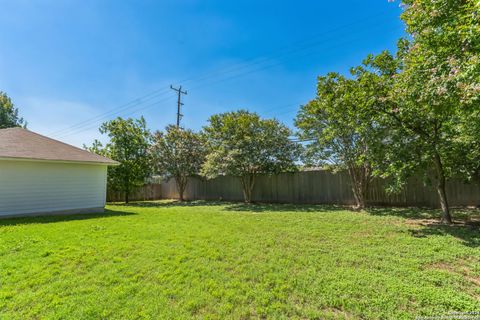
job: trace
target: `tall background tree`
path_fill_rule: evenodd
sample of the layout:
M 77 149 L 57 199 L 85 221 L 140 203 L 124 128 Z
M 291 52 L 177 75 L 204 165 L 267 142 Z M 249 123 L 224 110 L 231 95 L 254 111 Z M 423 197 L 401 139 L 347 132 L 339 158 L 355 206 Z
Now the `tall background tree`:
M 256 176 L 262 173 L 271 174 L 295 169 L 295 162 L 299 153 L 299 146 L 290 140 L 291 130 L 274 119 L 261 119 L 258 114 L 242 110 L 230 112 L 214 115 L 209 119 L 209 125 L 204 128 L 209 152 L 201 172 L 209 179 L 221 175 L 231 175 L 239 178 L 242 186 L 245 202 L 251 202 Z
M 120 162 L 120 166 L 112 166 L 108 168 L 108 186 L 111 190 L 123 192 L 125 196 L 125 202 L 128 203 L 131 192 L 144 184 L 145 180 L 151 173 L 151 156 L 149 151 L 151 140 L 151 134 L 147 128 L 144 118 L 136 119 L 129 118 L 125 119 L 119 118 L 103 123 L 99 129 L 100 133 L 105 134 L 109 137 L 110 141 L 103 146 L 101 142 L 97 140 L 93 143 L 92 147 L 87 148 L 88 150 Z
M 365 208 L 368 190 L 373 174 L 372 158 L 381 143 L 384 129 L 375 119 L 374 113 L 369 111 L 373 100 L 372 95 L 376 94 L 374 83 L 367 81 L 361 81 L 357 78 L 349 79 L 336 73 L 329 73 L 328 75 L 318 78 L 317 91 L 317 97 L 301 108 L 295 121 L 300 139 L 310 140 L 305 149 L 305 163 L 309 165 L 327 167 L 331 168 L 335 171 L 346 170 L 350 177 L 353 192 L 357 208 Z M 363 68 L 353 69 L 352 74 L 359 73 Z
M 187 186 L 189 176 L 199 174 L 206 155 L 206 150 L 204 140 L 201 135 L 190 130 L 181 128 L 171 125 L 166 128 L 165 132 L 157 131 L 154 135 L 152 150 L 153 161 L 156 173 L 162 174 L 175 179 L 176 184 L 179 195 L 180 201 L 184 201 L 184 192 Z
M 19 117 L 18 108 L 16 108 L 11 100 L 5 92 L 0 91 L 0 129 L 8 128 L 13 127 L 26 127 L 26 123 L 23 118 Z
M 467 158 L 475 159 L 475 144 L 468 144 L 475 139 L 465 139 L 466 130 L 462 130 L 469 121 L 479 121 L 478 117 L 480 90 L 480 57 L 479 1 L 466 0 L 427 0 L 421 1 L 405 0 L 402 17 L 411 36 L 409 40 L 402 39 L 399 43 L 397 71 L 392 72 L 391 68 L 381 56 L 370 60 L 371 67 L 377 70 L 377 75 L 384 78 L 386 83 L 391 79 L 392 89 L 374 105 L 376 110 L 385 115 L 385 124 L 390 127 L 388 143 L 385 148 L 383 163 L 387 164 L 383 169 L 382 175 L 396 178 L 397 185 L 402 184 L 409 175 L 422 174 L 435 185 L 442 210 L 442 221 L 448 223 L 452 222 L 446 190 L 446 182 L 453 176 L 472 173 L 467 171 L 475 169 L 475 165 L 464 165 Z

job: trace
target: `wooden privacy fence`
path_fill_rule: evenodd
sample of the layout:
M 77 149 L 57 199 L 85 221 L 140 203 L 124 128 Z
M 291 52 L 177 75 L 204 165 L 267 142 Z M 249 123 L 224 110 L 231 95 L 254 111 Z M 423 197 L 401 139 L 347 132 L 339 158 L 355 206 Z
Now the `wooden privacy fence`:
M 262 175 L 257 178 L 255 187 L 252 196 L 252 201 L 265 202 L 319 204 L 328 204 L 351 205 L 355 203 L 348 173 L 344 172 L 334 173 L 324 170 L 289 173 L 283 173 L 276 175 Z M 438 195 L 433 187 L 426 185 L 418 179 L 410 179 L 402 192 L 395 194 L 390 194 L 385 191 L 386 182 L 381 179 L 375 179 L 372 183 L 368 196 L 369 205 L 439 207 Z M 214 200 L 243 201 L 242 189 L 238 177 L 225 176 L 210 180 L 206 180 L 195 177 L 190 178 L 185 194 L 185 200 Z M 476 206 L 480 204 L 480 187 L 475 184 L 467 184 L 454 180 L 447 183 L 447 195 L 451 206 Z M 179 199 L 174 179 L 161 183 L 161 197 L 165 199 Z
M 131 201 L 155 200 L 162 199 L 162 184 L 147 184 L 133 191 L 129 197 Z M 109 190 L 107 192 L 107 202 L 123 202 L 125 197 L 123 192 L 117 192 Z
M 289 173 L 283 173 L 276 175 L 261 175 L 256 179 L 256 183 L 251 200 L 259 202 L 310 204 L 328 204 L 351 205 L 355 204 L 348 173 L 344 172 L 334 173 L 324 170 Z M 426 185 L 418 179 L 410 179 L 403 190 L 397 194 L 390 194 L 385 191 L 386 182 L 381 179 L 376 179 L 372 182 L 367 201 L 370 205 L 439 207 L 438 196 L 435 189 L 431 186 Z M 225 176 L 210 180 L 194 177 L 190 178 L 185 193 L 185 200 L 212 200 L 243 201 L 243 192 L 238 178 L 230 176 Z M 480 206 L 480 187 L 475 184 L 467 184 L 454 180 L 447 183 L 447 195 L 451 206 Z M 148 184 L 134 191 L 130 196 L 130 200 L 134 201 L 168 199 L 179 199 L 174 179 L 160 183 Z M 124 193 L 108 191 L 107 196 L 108 202 L 124 201 Z

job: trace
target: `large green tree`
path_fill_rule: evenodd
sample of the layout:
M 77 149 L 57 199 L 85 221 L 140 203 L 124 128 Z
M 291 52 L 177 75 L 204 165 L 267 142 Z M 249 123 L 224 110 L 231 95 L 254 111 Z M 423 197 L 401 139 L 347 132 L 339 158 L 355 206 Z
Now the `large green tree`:
M 176 184 L 179 195 L 180 201 L 184 201 L 184 193 L 190 176 L 200 173 L 201 167 L 205 160 L 206 150 L 204 140 L 201 135 L 190 130 L 177 127 L 171 125 L 166 128 L 165 132 L 157 131 L 154 135 L 154 141 L 151 149 L 153 157 L 154 166 L 157 173 L 171 177 L 175 179 Z
M 404 48 L 402 57 L 404 64 L 403 76 L 401 80 L 406 81 L 410 77 L 409 85 L 407 93 L 415 94 L 415 98 L 423 102 L 427 101 L 438 108 L 457 107 L 463 111 L 467 111 L 477 107 L 480 99 L 480 2 L 476 0 L 403 0 L 404 10 L 401 16 L 406 25 L 407 31 L 411 36 L 408 45 Z
M 26 127 L 26 123 L 23 118 L 20 117 L 18 113 L 18 108 L 16 108 L 10 98 L 4 92 L 0 91 L 0 129 L 8 128 L 13 127 Z
M 405 0 L 402 17 L 411 36 L 408 41 L 404 39 L 399 41 L 398 64 L 395 72 L 380 58 L 371 59 L 370 65 L 377 70 L 376 74 L 386 80 L 391 79 L 391 90 L 374 105 L 376 110 L 385 115 L 385 122 L 391 128 L 385 150 L 383 175 L 393 177 L 400 184 L 409 175 L 422 173 L 433 182 L 437 190 L 442 211 L 442 221 L 448 223 L 452 222 L 446 190 L 446 183 L 450 177 L 460 174 L 472 174 L 467 170 L 473 170 L 475 165 L 464 165 L 467 158 L 475 159 L 474 139 L 465 136 L 472 130 L 464 130 L 469 122 L 479 122 L 478 114 L 480 91 L 480 61 L 479 2 L 470 0 Z
M 99 129 L 100 133 L 105 134 L 109 137 L 110 141 L 103 146 L 101 142 L 95 139 L 93 146 L 87 149 L 92 152 L 108 157 L 119 162 L 119 166 L 112 166 L 108 168 L 108 186 L 111 190 L 123 192 L 125 196 L 125 202 L 128 203 L 130 194 L 136 188 L 142 186 L 151 172 L 152 165 L 150 151 L 151 134 L 147 128 L 144 118 L 136 119 L 129 118 L 125 119 L 119 117 L 113 120 L 103 123 Z
M 384 128 L 376 120 L 371 108 L 377 88 L 376 83 L 359 76 L 366 72 L 363 66 L 352 70 L 352 75 L 357 76 L 349 79 L 336 73 L 332 73 L 318 78 L 317 91 L 317 97 L 301 108 L 295 121 L 300 139 L 310 140 L 306 147 L 305 154 L 305 163 L 311 165 L 329 167 L 335 171 L 346 170 L 349 174 L 357 208 L 364 208 L 366 204 L 366 199 L 370 182 L 373 176 L 372 158 L 379 149 L 384 132 Z
M 251 202 L 256 176 L 262 173 L 271 174 L 295 169 L 295 162 L 299 153 L 299 146 L 288 138 L 293 134 L 289 128 L 274 119 L 263 119 L 257 114 L 242 110 L 230 112 L 214 115 L 209 119 L 209 125 L 204 128 L 209 150 L 202 172 L 208 179 L 221 175 L 230 175 L 238 177 L 242 185 L 245 203 Z
M 458 107 L 453 105 L 440 107 L 431 99 L 419 99 L 420 89 L 416 93 L 413 85 L 420 86 L 420 82 L 414 83 L 415 74 L 409 80 L 406 72 L 403 57 L 399 61 L 397 70 L 393 71 L 390 65 L 386 65 L 382 55 L 369 59 L 369 64 L 375 72 L 364 74 L 364 78 L 381 78 L 383 84 L 387 84 L 388 90 L 381 91 L 386 95 L 376 96 L 376 100 L 372 107 L 382 118 L 382 126 L 388 127 L 388 133 L 385 137 L 383 147 L 376 163 L 378 167 L 377 174 L 383 177 L 390 178 L 392 188 L 396 190 L 400 189 L 411 175 L 422 175 L 425 180 L 433 183 L 437 190 L 442 211 L 442 221 L 452 223 L 446 191 L 446 181 L 453 176 L 460 159 L 456 152 L 459 148 L 456 138 L 458 122 L 461 118 Z

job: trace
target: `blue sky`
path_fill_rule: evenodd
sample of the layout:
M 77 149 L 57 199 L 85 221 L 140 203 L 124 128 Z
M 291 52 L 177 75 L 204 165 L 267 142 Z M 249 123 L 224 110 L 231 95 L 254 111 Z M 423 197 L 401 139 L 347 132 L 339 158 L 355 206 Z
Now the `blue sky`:
M 385 0 L 361 1 L 207 1 L 185 0 L 163 1 L 69 1 L 0 0 L 0 90 L 7 92 L 29 124 L 29 129 L 78 146 L 101 137 L 97 129 L 102 122 L 118 116 L 145 117 L 150 128 L 155 131 L 175 122 L 176 98 L 169 85 L 182 85 L 189 93 L 184 99 L 182 126 L 200 130 L 211 114 L 242 108 L 257 112 L 266 117 L 275 117 L 290 126 L 299 106 L 315 96 L 316 77 L 331 71 L 346 73 L 369 53 L 378 53 L 384 49 L 395 50 L 396 40 L 404 34 L 404 27 L 399 17 L 401 10 L 398 3 Z

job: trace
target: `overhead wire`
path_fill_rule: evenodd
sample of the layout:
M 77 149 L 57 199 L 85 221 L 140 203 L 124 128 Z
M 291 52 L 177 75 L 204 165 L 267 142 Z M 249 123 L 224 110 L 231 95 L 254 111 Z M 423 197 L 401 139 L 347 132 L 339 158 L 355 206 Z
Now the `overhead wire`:
M 85 120 L 66 128 L 52 132 L 53 136 L 61 134 L 60 137 L 65 137 L 91 128 L 92 121 L 97 123 L 102 120 L 113 115 L 128 111 L 134 107 L 141 106 L 140 108 L 133 109 L 132 114 L 153 106 L 170 98 L 157 100 L 150 104 L 142 106 L 142 105 L 157 98 L 159 98 L 169 92 L 167 89 L 158 89 L 148 94 L 144 95 L 118 107 L 89 119 Z M 195 80 L 197 81 L 206 80 L 216 75 L 226 74 L 237 71 L 257 65 L 272 62 L 272 58 L 263 57 L 246 60 L 252 63 L 245 63 L 226 68 L 207 74 L 196 79 L 192 78 L 181 81 L 187 83 Z M 321 42 L 309 40 L 297 42 L 306 44 L 306 45 L 294 48 L 276 55 L 275 57 L 285 58 L 297 52 L 300 52 L 326 42 L 325 38 Z M 221 81 L 227 81 L 272 67 L 282 63 L 274 60 L 275 63 L 241 73 L 238 73 L 228 78 L 217 79 L 214 83 Z M 333 32 L 372 18 L 380 15 L 377 14 L 333 29 L 322 34 Z M 192 88 L 198 88 L 212 83 L 203 82 Z M 292 45 L 285 47 L 287 50 Z M 338 39 L 338 36 L 333 37 Z

